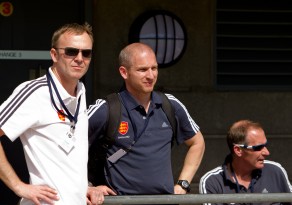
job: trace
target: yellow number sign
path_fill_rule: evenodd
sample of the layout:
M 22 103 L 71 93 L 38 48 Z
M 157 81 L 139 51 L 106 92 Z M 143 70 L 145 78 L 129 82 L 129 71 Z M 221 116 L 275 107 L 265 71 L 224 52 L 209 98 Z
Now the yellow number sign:
M 13 12 L 13 5 L 9 2 L 4 2 L 0 3 L 0 14 L 3 16 L 10 16 Z

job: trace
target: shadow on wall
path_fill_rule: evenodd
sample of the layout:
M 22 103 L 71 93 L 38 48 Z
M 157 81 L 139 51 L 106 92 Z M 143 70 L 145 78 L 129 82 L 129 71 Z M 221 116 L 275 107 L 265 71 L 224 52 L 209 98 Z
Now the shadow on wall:
M 12 142 L 5 136 L 3 136 L 1 140 L 2 146 L 4 147 L 6 155 L 9 161 L 17 174 L 21 180 L 28 184 L 29 181 L 29 176 L 26 163 L 25 160 L 22 144 L 19 138 L 13 142 Z M 20 198 L 16 195 L 0 180 L 0 205 L 16 205 L 18 202 Z

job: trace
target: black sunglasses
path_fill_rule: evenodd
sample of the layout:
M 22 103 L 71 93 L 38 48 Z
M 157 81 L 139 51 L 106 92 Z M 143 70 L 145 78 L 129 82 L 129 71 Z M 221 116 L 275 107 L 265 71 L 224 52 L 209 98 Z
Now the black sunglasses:
M 80 52 L 81 52 L 83 57 L 86 58 L 91 58 L 92 54 L 92 50 L 90 49 L 81 49 L 70 47 L 67 47 L 63 48 L 54 48 L 57 49 L 64 49 L 65 55 L 70 56 L 74 56 L 74 57 L 78 55 L 79 53 Z
M 267 143 L 257 145 L 249 146 L 242 144 L 233 144 L 235 145 L 245 149 L 251 149 L 249 150 L 259 151 L 263 149 L 265 147 L 267 147 L 268 142 L 265 142 Z

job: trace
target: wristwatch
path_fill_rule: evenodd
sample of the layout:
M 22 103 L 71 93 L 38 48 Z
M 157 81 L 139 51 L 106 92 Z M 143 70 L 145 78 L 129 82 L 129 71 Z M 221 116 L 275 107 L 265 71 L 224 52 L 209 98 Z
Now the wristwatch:
M 188 181 L 186 180 L 178 180 L 177 184 L 179 185 L 188 192 L 190 192 L 191 188 L 190 190 L 190 185 Z

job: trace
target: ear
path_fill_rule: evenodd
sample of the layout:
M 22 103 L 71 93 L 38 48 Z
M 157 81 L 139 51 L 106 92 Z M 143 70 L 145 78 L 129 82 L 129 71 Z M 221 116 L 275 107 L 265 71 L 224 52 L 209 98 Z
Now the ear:
M 241 148 L 237 146 L 233 146 L 233 150 L 235 154 L 235 155 L 240 156 L 242 156 L 242 149 Z
M 57 62 L 58 61 L 57 54 L 56 50 L 53 48 L 51 48 L 50 53 L 51 57 L 53 61 L 53 62 Z
M 124 66 L 120 66 L 119 69 L 119 71 L 121 75 L 123 78 L 123 79 L 127 79 L 128 75 L 128 71 L 127 70 Z

